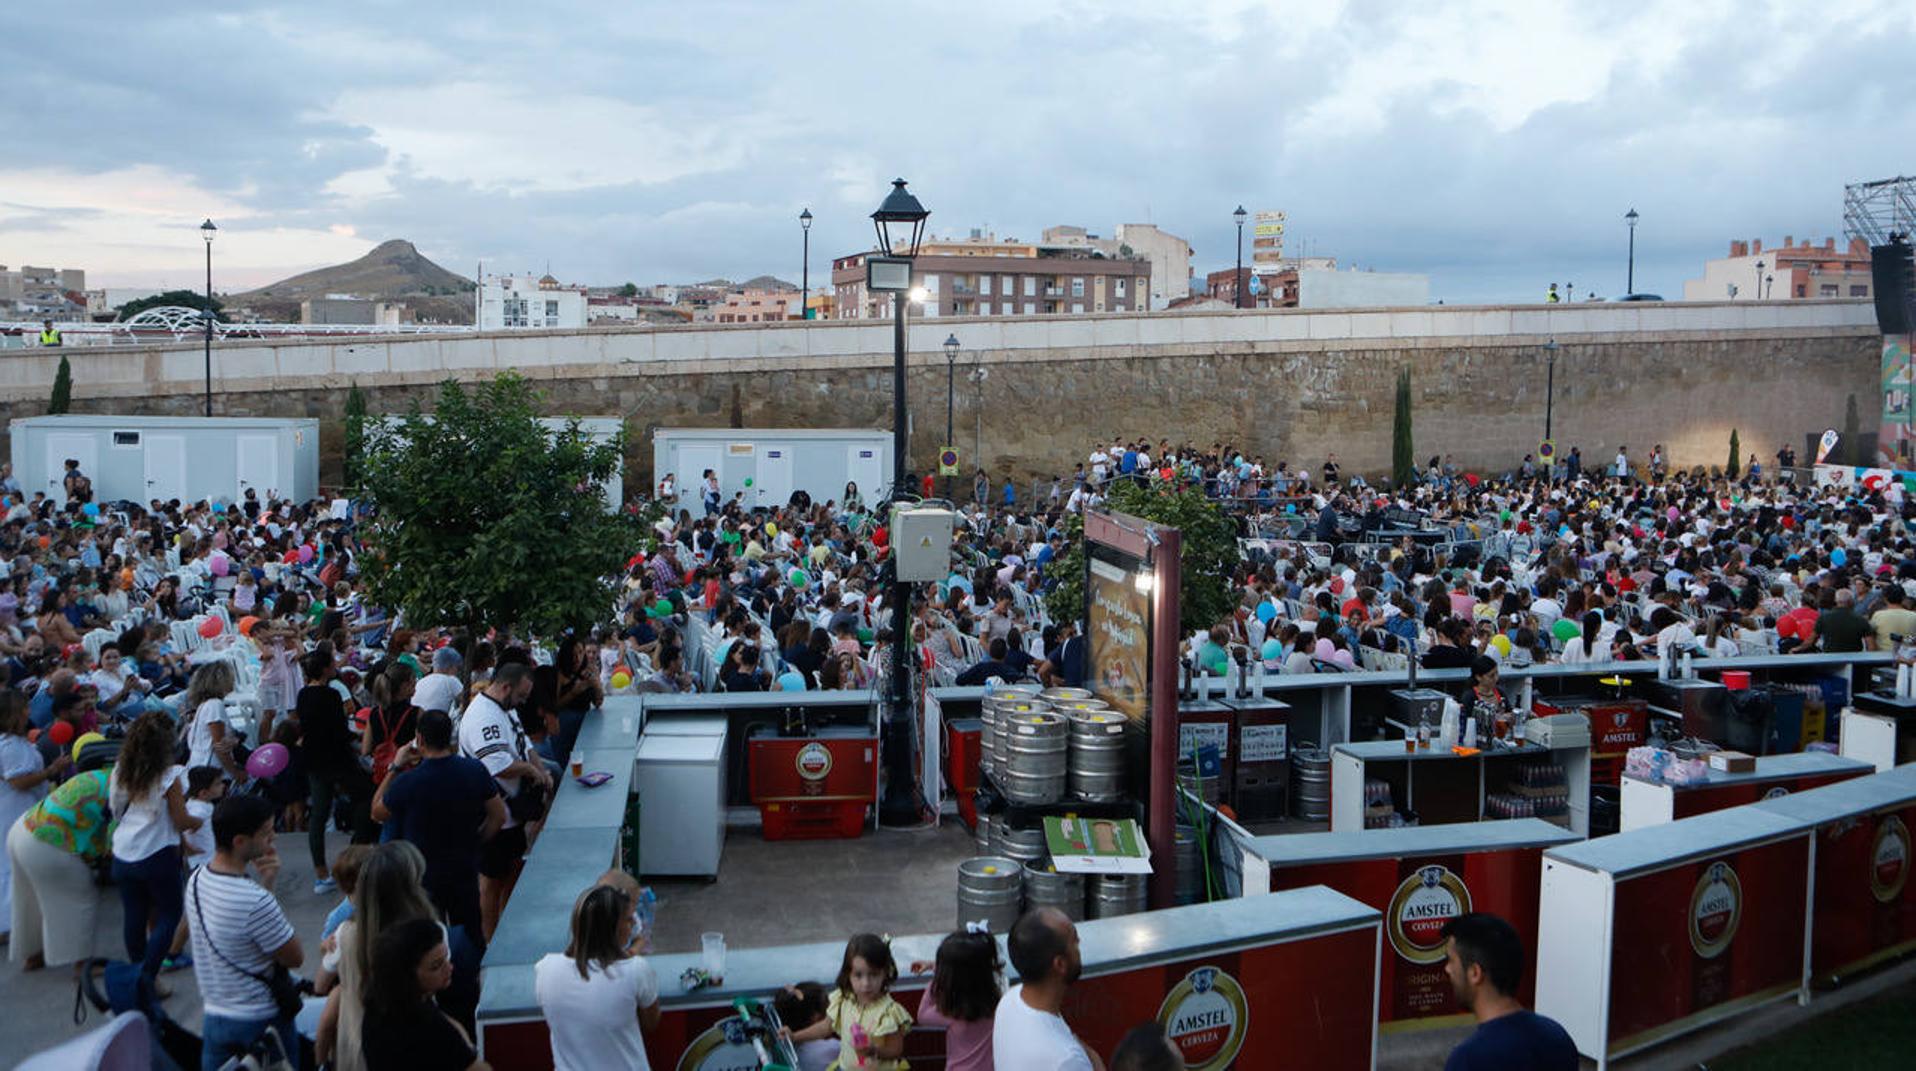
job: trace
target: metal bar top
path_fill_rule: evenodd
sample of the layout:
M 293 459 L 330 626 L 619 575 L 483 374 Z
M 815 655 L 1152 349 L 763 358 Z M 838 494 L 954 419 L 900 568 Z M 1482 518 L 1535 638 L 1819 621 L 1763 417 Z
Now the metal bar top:
M 1757 757 L 1755 761 L 1756 769 L 1748 772 L 1706 771 L 1706 780 L 1685 784 L 1670 784 L 1666 786 L 1679 793 L 1692 790 L 1717 788 L 1740 784 L 1754 784 L 1814 775 L 1874 769 L 1870 763 L 1825 752 L 1801 752 Z M 1625 778 L 1639 781 L 1644 780 L 1626 773 Z
M 1794 820 L 1816 823 L 1844 820 L 1888 808 L 1905 806 L 1916 802 L 1916 765 L 1906 765 L 1884 772 L 1839 782 L 1757 803 L 1756 808 Z
M 1526 818 L 1416 827 L 1260 836 L 1251 840 L 1251 850 L 1275 867 L 1533 847 L 1553 847 L 1583 840 L 1581 836 L 1542 818 Z
M 1115 973 L 1149 964 L 1194 958 L 1215 950 L 1284 942 L 1378 923 L 1382 915 L 1375 909 L 1320 885 L 1250 898 L 1239 898 L 1077 923 L 1084 971 L 1087 976 Z M 736 996 L 761 996 L 802 980 L 834 978 L 845 950 L 842 941 L 726 951 L 726 979 L 718 986 L 687 992 L 679 981 L 683 970 L 703 964 L 700 952 L 648 957 L 659 981 L 661 1005 L 667 1009 L 727 1006 Z M 478 1018 L 517 1018 L 541 1014 L 533 995 L 530 963 L 495 971 L 488 965 Z M 902 969 L 915 959 L 932 960 L 944 933 L 893 938 L 891 951 Z M 921 989 L 929 977 L 901 975 L 896 987 L 905 990 Z M 1007 965 L 1008 979 L 1016 981 L 1016 971 Z
M 1814 824 L 1745 805 L 1546 850 L 1545 859 L 1620 878 L 1799 834 Z

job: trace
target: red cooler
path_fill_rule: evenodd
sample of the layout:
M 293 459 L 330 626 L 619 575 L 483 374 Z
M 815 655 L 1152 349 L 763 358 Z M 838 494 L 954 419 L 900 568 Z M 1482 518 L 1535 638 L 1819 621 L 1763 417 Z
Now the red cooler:
M 982 720 L 977 718 L 961 718 L 946 722 L 946 779 L 960 815 L 967 826 L 975 830 L 977 821 L 975 794 L 980 784 L 980 753 Z
M 863 831 L 868 808 L 875 803 L 878 785 L 877 738 L 868 727 L 829 727 L 809 736 L 780 737 L 768 727 L 756 731 L 748 740 L 748 775 L 751 800 L 760 810 L 766 840 L 796 839 L 857 838 Z

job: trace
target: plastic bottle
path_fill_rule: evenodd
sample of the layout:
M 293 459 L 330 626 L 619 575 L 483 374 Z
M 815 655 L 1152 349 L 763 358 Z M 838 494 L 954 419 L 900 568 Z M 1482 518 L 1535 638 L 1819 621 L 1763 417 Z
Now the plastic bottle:
M 1441 720 L 1439 746 L 1443 751 L 1449 751 L 1457 745 L 1459 737 L 1459 718 L 1460 708 L 1452 701 L 1446 699 Z
M 1684 679 L 1694 679 L 1693 657 L 1692 652 L 1685 650 L 1681 656 L 1681 665 L 1680 676 Z
M 1430 751 L 1431 733 L 1427 710 L 1420 714 L 1419 724 L 1417 730 L 1417 751 Z

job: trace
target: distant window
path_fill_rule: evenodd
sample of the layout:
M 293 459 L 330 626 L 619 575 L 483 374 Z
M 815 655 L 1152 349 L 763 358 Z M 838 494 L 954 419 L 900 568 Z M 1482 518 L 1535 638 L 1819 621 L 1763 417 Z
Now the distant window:
M 984 296 L 990 296 L 992 293 L 992 277 L 987 274 L 978 277 L 979 292 Z
M 1126 279 L 1123 277 L 1117 277 L 1114 281 L 1114 293 L 1116 297 L 1122 297 L 1126 296 Z
M 1036 314 L 1036 304 L 1032 302 L 1025 302 L 1023 308 L 1023 315 L 1032 315 Z
M 1798 298 L 1804 298 L 1806 295 L 1806 286 L 1802 284 L 1798 284 L 1795 288 L 1795 296 Z
M 1072 306 L 1072 312 L 1075 314 L 1082 314 L 1084 311 L 1084 307 L 1083 303 L 1074 303 Z
M 1032 276 L 1025 276 L 1023 280 L 1023 290 L 1024 296 L 1029 297 L 1035 296 L 1036 292 L 1036 277 Z M 1028 314 L 1032 311 L 1033 306 L 1027 303 L 1026 310 Z
M 1849 293 L 1851 297 L 1865 297 L 1869 296 L 1869 289 L 1866 284 L 1858 285 L 1852 284 L 1849 289 Z
M 548 319 L 556 318 L 559 314 L 559 302 L 555 300 L 549 300 L 545 302 L 545 314 Z
M 141 433 L 137 431 L 113 431 L 112 436 L 112 445 L 116 447 L 139 447 L 141 443 Z
M 1838 288 L 1837 284 L 1830 284 L 1826 283 L 1819 286 L 1819 296 L 1824 297 L 1834 297 L 1838 295 Z
M 1072 282 L 1071 291 L 1071 296 L 1076 297 L 1083 297 L 1085 290 L 1084 278 L 1080 277 L 1074 277 Z

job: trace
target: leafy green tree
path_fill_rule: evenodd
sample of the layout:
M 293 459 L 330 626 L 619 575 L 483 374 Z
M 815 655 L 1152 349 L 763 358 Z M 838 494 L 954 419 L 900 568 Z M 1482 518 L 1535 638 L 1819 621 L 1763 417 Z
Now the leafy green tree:
M 205 311 L 208 306 L 207 296 L 203 293 L 190 290 L 180 289 L 130 301 L 117 308 L 117 320 L 124 321 L 149 308 L 171 306 L 185 307 Z M 215 295 L 211 304 L 215 319 L 220 322 L 230 322 L 219 299 Z
M 637 285 L 631 282 L 626 282 L 620 289 L 618 293 L 621 297 L 628 298 L 635 298 L 638 294 L 638 290 Z
M 52 387 L 47 413 L 51 415 L 67 414 L 70 410 L 72 379 L 69 358 L 63 354 L 60 359 Z
M 1402 488 L 1409 485 L 1414 478 L 1415 466 L 1412 426 L 1412 402 L 1410 372 L 1407 366 L 1400 371 L 1397 384 L 1393 428 L 1392 461 L 1392 482 L 1394 487 Z
M 609 618 L 618 575 L 633 552 L 651 547 L 651 517 L 627 511 L 607 512 L 599 484 L 619 470 L 624 435 L 609 443 L 595 442 L 575 422 L 556 432 L 539 422 L 537 393 L 519 374 L 508 372 L 469 391 L 452 381 L 442 383 L 432 415 L 415 406 L 404 418 L 367 423 L 361 472 L 362 489 L 376 509 L 366 534 L 365 578 L 371 600 L 403 612 L 414 626 L 457 625 L 478 634 L 487 628 L 547 639 Z
M 1180 614 L 1183 629 L 1206 628 L 1228 616 L 1232 607 L 1228 577 L 1240 560 L 1234 524 L 1220 505 L 1205 496 L 1200 485 L 1188 484 L 1172 488 L 1158 485 L 1142 486 L 1127 482 L 1112 486 L 1104 507 L 1179 529 L 1182 541 Z M 1056 621 L 1083 619 L 1085 558 L 1081 517 L 1070 516 L 1065 533 L 1067 551 L 1057 560 L 1062 582 L 1046 596 L 1046 606 Z
M 1740 441 L 1737 428 L 1733 428 L 1730 440 L 1728 462 L 1726 468 L 1726 475 L 1733 480 L 1739 477 L 1741 470 Z
M 343 463 L 346 486 L 349 490 L 356 490 L 361 483 L 367 417 L 365 395 L 354 380 L 351 384 L 344 406 Z

